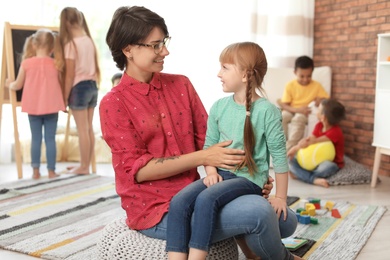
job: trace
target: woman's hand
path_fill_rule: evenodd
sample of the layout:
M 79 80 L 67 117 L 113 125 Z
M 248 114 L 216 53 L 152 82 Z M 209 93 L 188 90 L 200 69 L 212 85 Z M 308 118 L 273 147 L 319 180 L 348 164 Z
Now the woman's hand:
M 286 220 L 287 216 L 287 200 L 282 198 L 276 197 L 272 197 L 274 198 L 270 198 L 269 201 L 271 205 L 274 209 L 277 215 L 278 219 L 279 219 L 282 212 L 284 213 L 284 220 Z
M 270 175 L 268 178 L 268 182 L 263 186 L 262 194 L 263 192 L 263 197 L 267 199 L 269 198 L 269 194 L 270 194 L 273 188 L 273 184 L 274 180 Z
M 206 154 L 204 154 L 204 161 L 203 165 L 216 166 L 214 167 L 229 169 L 234 169 L 237 165 L 243 161 L 245 152 L 239 149 L 224 148 L 229 145 L 233 142 L 231 141 L 225 141 L 214 145 L 202 151 Z

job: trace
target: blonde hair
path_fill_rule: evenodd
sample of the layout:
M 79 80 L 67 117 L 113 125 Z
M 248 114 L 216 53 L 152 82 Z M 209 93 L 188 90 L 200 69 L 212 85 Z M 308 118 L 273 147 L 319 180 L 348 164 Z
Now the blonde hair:
M 60 16 L 59 39 L 63 49 L 67 43 L 70 42 L 75 45 L 72 35 L 70 31 L 70 26 L 79 26 L 83 28 L 87 35 L 89 37 L 92 39 L 89 29 L 83 13 L 74 7 L 65 7 L 61 12 Z M 101 74 L 98 60 L 97 49 L 95 44 L 93 40 L 92 41 L 95 48 L 95 67 L 97 82 L 98 87 L 101 79 Z M 77 52 L 77 48 L 76 49 Z
M 53 54 L 57 70 L 62 71 L 64 67 L 64 62 L 62 53 L 62 49 L 59 41 L 58 34 L 50 30 L 51 29 L 41 28 L 34 33 L 30 36 L 26 38 L 23 49 L 22 60 L 36 56 L 36 49 L 46 49 L 49 54 Z
M 266 96 L 265 90 L 262 87 L 263 80 L 267 70 L 267 60 L 263 49 L 257 44 L 253 42 L 241 42 L 239 43 L 235 43 L 228 46 L 224 49 L 220 55 L 219 61 L 222 63 L 233 64 L 237 66 L 240 70 L 245 72 L 247 81 L 246 90 L 246 116 L 244 128 L 244 142 L 245 158 L 237 167 L 238 170 L 246 166 L 251 176 L 257 171 L 257 167 L 253 158 L 253 153 L 256 142 L 254 130 L 250 118 L 252 103 L 252 98 L 255 94 L 257 89 L 262 96 Z

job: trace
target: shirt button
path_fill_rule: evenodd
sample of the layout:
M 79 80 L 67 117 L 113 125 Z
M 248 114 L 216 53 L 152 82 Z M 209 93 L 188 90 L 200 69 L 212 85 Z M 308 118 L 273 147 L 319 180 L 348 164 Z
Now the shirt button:
M 163 113 L 161 113 L 161 117 L 164 118 L 165 118 L 165 114 Z
M 167 133 L 169 137 L 170 136 L 173 134 L 170 132 Z

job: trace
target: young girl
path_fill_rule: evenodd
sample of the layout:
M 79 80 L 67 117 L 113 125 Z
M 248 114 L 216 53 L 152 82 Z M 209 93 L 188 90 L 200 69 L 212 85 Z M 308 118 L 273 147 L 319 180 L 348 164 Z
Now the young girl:
M 294 146 L 288 151 L 288 155 L 290 158 L 290 176 L 293 178 L 297 178 L 305 182 L 325 187 L 330 187 L 326 179 L 332 175 L 336 174 L 338 170 L 344 167 L 344 137 L 341 129 L 339 125 L 340 121 L 345 118 L 345 108 L 341 103 L 334 99 L 329 98 L 321 101 L 317 114 L 317 117 L 319 121 L 314 128 L 311 136 L 302 139 L 298 144 Z M 328 141 L 332 141 L 335 148 L 336 155 L 334 161 L 325 161 L 319 164 L 314 170 L 310 171 L 306 170 L 300 166 L 295 156 L 299 149 L 308 147 L 309 145 Z
M 95 46 L 90 34 L 86 21 L 82 12 L 75 8 L 71 7 L 67 7 L 62 10 L 60 17 L 60 26 L 59 35 L 64 52 L 65 62 L 64 85 L 64 91 L 65 103 L 70 108 L 75 120 L 79 139 L 80 159 L 80 165 L 77 167 L 71 167 L 71 173 L 80 174 L 90 174 L 90 165 L 94 150 L 95 137 L 92 124 L 93 120 L 94 110 L 97 104 L 98 89 L 97 85 L 100 79 L 100 71 L 97 58 L 97 54 Z
M 189 246 L 189 259 L 205 259 L 211 244 L 219 210 L 226 204 L 240 196 L 248 194 L 262 195 L 262 189 L 269 176 L 269 154 L 273 159 L 274 168 L 276 175 L 276 196 L 268 200 L 276 212 L 277 219 L 296 218 L 293 213 L 287 214 L 288 165 L 280 110 L 263 97 L 264 92 L 261 86 L 267 70 L 267 63 L 265 55 L 261 47 L 255 43 L 249 42 L 231 44 L 223 50 L 220 56 L 221 69 L 218 75 L 221 79 L 224 92 L 235 93 L 219 100 L 212 106 L 208 120 L 204 149 L 222 141 L 233 140 L 230 148 L 245 149 L 245 159 L 234 170 L 205 166 L 207 176 L 203 180 L 197 181 L 187 186 L 172 199 L 168 218 L 167 235 L 167 251 L 170 259 L 187 259 L 187 251 Z M 247 246 L 245 240 L 240 235 L 237 240 L 247 258 L 259 260 L 258 256 L 267 257 L 257 252 L 252 252 L 251 247 L 255 248 L 253 241 Z M 197 228 L 189 231 L 188 227 L 191 222 Z M 277 243 L 281 243 L 279 233 L 273 235 L 278 238 Z M 238 219 L 246 216 L 237 216 Z
M 16 80 L 14 82 L 6 81 L 6 86 L 14 90 L 24 89 L 21 102 L 22 112 L 28 113 L 31 133 L 31 165 L 33 169 L 33 178 L 36 179 L 40 178 L 40 167 L 42 136 L 42 130 L 44 130 L 44 140 L 45 140 L 48 177 L 53 178 L 59 176 L 55 173 L 56 159 L 56 144 L 55 137 L 58 119 L 58 112 L 65 110 L 61 86 L 59 79 L 60 72 L 63 68 L 63 64 L 60 45 L 56 34 L 48 29 L 39 29 L 37 32 L 27 38 L 24 45 L 22 60 Z M 51 57 L 54 51 L 54 59 Z

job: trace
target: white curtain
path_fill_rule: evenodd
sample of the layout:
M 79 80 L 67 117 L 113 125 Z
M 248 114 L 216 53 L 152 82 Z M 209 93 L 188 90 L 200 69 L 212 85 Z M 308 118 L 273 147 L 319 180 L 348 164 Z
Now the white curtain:
M 269 67 L 293 67 L 296 58 L 302 55 L 313 56 L 313 38 L 314 16 L 314 0 L 254 0 L 254 12 L 252 15 L 252 26 L 253 40 L 262 46 L 267 56 L 268 64 Z

